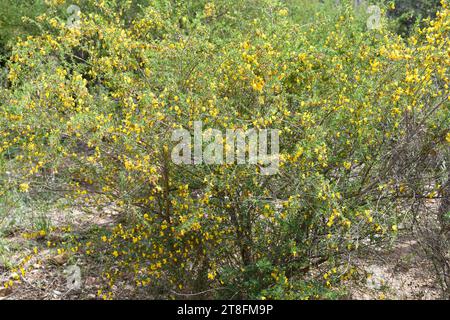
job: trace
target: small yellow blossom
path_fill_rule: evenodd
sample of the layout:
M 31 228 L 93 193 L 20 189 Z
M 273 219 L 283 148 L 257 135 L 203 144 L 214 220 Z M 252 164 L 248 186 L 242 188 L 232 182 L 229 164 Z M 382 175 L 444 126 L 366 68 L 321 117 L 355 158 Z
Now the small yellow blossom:
M 19 185 L 19 190 L 24 193 L 27 193 L 28 192 L 30 187 L 28 183 L 23 183 Z

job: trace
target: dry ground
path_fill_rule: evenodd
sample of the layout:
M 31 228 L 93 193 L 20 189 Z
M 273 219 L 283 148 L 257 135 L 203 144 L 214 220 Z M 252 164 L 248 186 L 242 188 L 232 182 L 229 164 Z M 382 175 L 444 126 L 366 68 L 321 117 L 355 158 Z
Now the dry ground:
M 100 277 L 102 265 L 101 258 L 86 260 L 86 256 L 80 254 L 58 255 L 56 248 L 46 246 L 49 237 L 54 243 L 64 242 L 64 233 L 56 231 L 44 239 L 33 239 L 31 245 L 29 240 L 23 238 L 23 234 L 17 230 L 6 237 L 3 242 L 8 244 L 10 252 L 9 262 L 16 263 L 27 254 L 31 254 L 32 258 L 27 264 L 29 270 L 12 289 L 0 289 L 0 299 L 96 299 L 98 290 L 102 289 L 102 281 Z M 400 236 L 389 250 L 373 250 L 365 252 L 355 259 L 361 273 L 366 273 L 367 282 L 363 284 L 350 283 L 348 287 L 349 299 L 439 299 L 439 289 L 434 280 L 432 267 L 421 253 L 417 241 L 406 236 Z M 75 210 L 66 215 L 56 211 L 48 214 L 51 225 L 57 229 L 68 225 L 72 226 L 71 233 L 77 234 L 81 237 L 94 227 L 107 228 L 112 225 L 118 218 L 113 210 L 104 213 L 91 215 Z M 72 264 L 78 265 L 82 271 L 82 286 L 80 291 L 68 290 L 65 271 Z M 131 286 L 119 283 L 112 289 L 116 291 L 116 296 L 124 299 L 141 298 L 147 298 L 143 292 L 138 292 Z M 0 283 L 11 279 L 11 272 L 0 260 Z M 32 254 L 33 247 L 39 247 L 38 254 Z

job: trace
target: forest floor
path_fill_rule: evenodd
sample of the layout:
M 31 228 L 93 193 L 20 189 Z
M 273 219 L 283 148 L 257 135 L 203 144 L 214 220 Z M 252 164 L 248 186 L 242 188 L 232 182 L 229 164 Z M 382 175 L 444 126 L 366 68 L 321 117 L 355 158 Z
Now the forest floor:
M 24 237 L 24 230 L 12 230 L 0 240 L 0 270 L 0 284 L 15 278 L 21 278 L 13 286 L 6 289 L 0 287 L 0 299 L 49 299 L 53 300 L 70 299 L 97 299 L 99 290 L 102 290 L 103 280 L 100 275 L 103 265 L 103 261 L 100 253 L 87 258 L 84 254 L 58 254 L 58 244 L 70 242 L 66 227 L 71 225 L 70 234 L 78 234 L 78 240 L 86 238 L 86 234 L 97 228 L 111 228 L 120 217 L 112 211 L 101 214 L 88 214 L 75 210 L 68 214 L 57 211 L 50 212 L 47 217 L 51 224 L 53 231 L 44 237 L 30 240 Z M 421 252 L 418 243 L 409 236 L 400 234 L 390 249 L 370 250 L 359 255 L 354 261 L 362 273 L 366 275 L 367 281 L 363 283 L 349 282 L 347 289 L 349 299 L 411 299 L 417 300 L 426 299 L 439 299 L 440 293 L 433 276 L 433 267 Z M 112 288 L 116 298 L 123 299 L 150 298 L 143 292 L 139 292 L 132 286 L 122 283 L 118 283 Z M 69 266 L 76 264 L 82 271 L 81 278 L 81 290 L 68 290 L 66 271 Z M 24 266 L 25 272 L 17 270 L 13 274 L 7 265 L 16 265 L 26 256 L 31 257 Z

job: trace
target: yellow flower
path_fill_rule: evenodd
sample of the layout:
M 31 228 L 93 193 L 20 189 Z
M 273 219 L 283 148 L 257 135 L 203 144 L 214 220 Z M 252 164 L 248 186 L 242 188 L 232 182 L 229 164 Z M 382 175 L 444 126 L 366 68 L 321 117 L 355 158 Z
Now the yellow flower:
M 21 185 L 20 183 L 19 190 L 24 193 L 25 193 L 29 191 L 29 184 L 27 183 L 22 183 Z
M 450 142 L 450 131 L 448 134 L 447 132 L 446 140 L 449 144 Z
M 264 80 L 260 77 L 256 77 L 256 79 L 252 81 L 252 88 L 256 91 L 257 91 L 261 92 L 265 84 Z

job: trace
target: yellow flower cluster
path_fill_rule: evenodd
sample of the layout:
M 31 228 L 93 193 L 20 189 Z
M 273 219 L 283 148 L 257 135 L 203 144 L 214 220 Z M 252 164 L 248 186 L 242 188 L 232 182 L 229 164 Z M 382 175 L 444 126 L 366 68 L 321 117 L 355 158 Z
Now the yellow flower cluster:
M 393 171 L 401 172 L 407 164 L 394 162 L 407 143 L 416 137 L 408 135 L 415 127 L 426 152 L 432 144 L 434 152 L 445 152 L 450 141 L 449 120 L 450 12 L 445 1 L 435 20 L 408 40 L 403 40 L 385 29 L 363 33 L 350 12 L 345 11 L 331 22 L 319 20 L 303 27 L 291 20 L 289 8 L 275 7 L 277 14 L 238 19 L 231 10 L 220 16 L 217 9 L 228 5 L 225 1 L 210 2 L 200 9 L 204 13 L 190 18 L 187 9 L 174 18 L 166 8 L 145 7 L 135 19 L 123 19 L 122 12 L 106 2 L 88 1 L 96 13 L 86 14 L 80 29 L 68 29 L 47 17 L 41 22 L 49 32 L 20 40 L 15 46 L 8 66 L 10 87 L 3 90 L 0 111 L 0 157 L 7 160 L 15 181 L 7 184 L 0 181 L 0 190 L 29 192 L 56 178 L 61 196 L 82 208 L 113 208 L 125 217 L 124 221 L 100 236 L 98 243 L 83 247 L 78 243 L 68 250 L 79 253 L 105 252 L 109 263 L 103 275 L 106 283 L 112 288 L 118 279 L 125 279 L 139 287 L 163 288 L 169 297 L 224 286 L 231 288 L 228 298 L 237 292 L 244 298 L 275 298 L 282 291 L 290 298 L 318 298 L 314 282 L 305 280 L 306 269 L 320 266 L 328 269 L 319 280 L 330 291 L 334 284 L 351 278 L 354 271 L 338 272 L 343 254 L 358 249 L 358 242 L 397 232 L 397 217 L 403 212 L 394 205 L 400 189 L 403 199 L 410 194 L 407 182 Z M 217 165 L 177 166 L 170 160 L 171 130 L 178 128 L 193 130 L 193 123 L 200 120 L 211 129 L 278 129 L 280 133 L 280 173 L 269 177 L 259 175 L 262 164 L 253 166 L 229 164 Z M 114 293 L 108 289 L 97 292 L 102 299 L 114 298 Z M 260 1 L 269 13 L 274 8 L 270 1 Z M 233 29 L 223 30 L 222 25 L 233 25 Z

